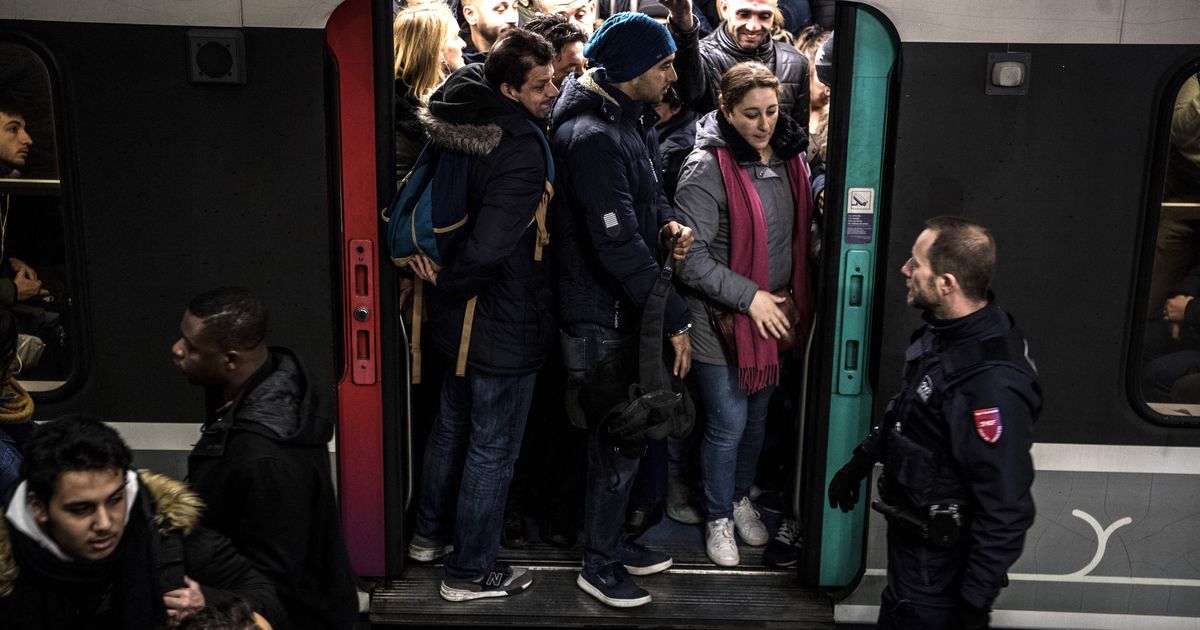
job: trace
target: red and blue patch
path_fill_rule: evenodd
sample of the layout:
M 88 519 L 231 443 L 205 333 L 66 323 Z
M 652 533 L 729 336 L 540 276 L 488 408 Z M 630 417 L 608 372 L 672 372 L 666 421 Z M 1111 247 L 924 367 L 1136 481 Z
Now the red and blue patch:
M 1001 414 L 999 408 L 990 408 L 986 409 L 973 410 L 975 427 L 977 432 L 981 439 L 990 444 L 996 443 L 1000 438 L 1003 430 Z

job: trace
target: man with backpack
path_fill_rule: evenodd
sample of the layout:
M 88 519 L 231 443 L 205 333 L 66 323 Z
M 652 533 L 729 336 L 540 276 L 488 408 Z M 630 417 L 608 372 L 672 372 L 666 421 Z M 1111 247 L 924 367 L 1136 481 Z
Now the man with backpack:
M 458 360 L 443 380 L 440 409 L 432 427 L 425 452 L 414 537 L 409 546 L 409 557 L 426 562 L 449 553 L 439 594 L 449 602 L 512 595 L 529 587 L 533 579 L 527 569 L 496 563 L 506 497 L 523 435 L 537 373 L 545 358 L 553 331 L 553 297 L 543 250 L 550 240 L 545 227 L 545 207 L 553 193 L 543 132 L 557 90 L 552 81 L 554 50 L 543 37 L 522 29 L 510 29 L 498 40 L 484 64 L 471 64 L 452 74 L 419 114 L 431 141 L 424 151 L 438 154 L 439 167 L 461 166 L 455 175 L 466 212 L 461 223 L 437 228 L 439 262 L 424 254 L 413 256 L 410 265 L 418 277 L 429 285 L 427 313 L 435 347 Z M 433 175 L 432 194 L 440 195 L 437 173 Z

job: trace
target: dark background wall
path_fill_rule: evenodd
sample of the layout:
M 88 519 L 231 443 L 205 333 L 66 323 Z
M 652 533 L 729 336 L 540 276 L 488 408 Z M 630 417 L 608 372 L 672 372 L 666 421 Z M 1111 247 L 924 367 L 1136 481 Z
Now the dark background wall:
M 995 290 L 1000 304 L 1013 315 L 1030 340 L 1045 392 L 1045 407 L 1035 434 L 1039 442 L 1162 444 L 1178 446 L 1200 444 L 1200 430 L 1159 427 L 1139 415 L 1127 392 L 1126 375 L 1131 345 L 1138 338 L 1135 314 L 1146 312 L 1138 294 L 1150 275 L 1143 253 L 1154 245 L 1146 211 L 1158 212 L 1148 201 L 1162 189 L 1152 167 L 1166 147 L 1158 143 L 1185 66 L 1200 57 L 1200 48 L 1147 46 L 904 44 L 897 107 L 891 221 L 882 256 L 883 315 L 877 390 L 879 410 L 898 387 L 904 349 L 912 330 L 919 325 L 918 313 L 904 304 L 906 290 L 899 272 L 926 217 L 960 213 L 991 227 L 1000 247 Z M 1032 52 L 1030 92 L 1024 96 L 986 96 L 984 89 L 988 52 Z
M 203 86 L 188 83 L 185 27 L 0 22 L 0 33 L 25 37 L 49 57 L 59 123 L 59 161 L 62 172 L 68 249 L 76 278 L 75 313 L 82 313 L 88 329 L 69 331 L 82 338 L 86 359 L 75 391 L 63 400 L 39 406 L 39 417 L 79 409 L 109 420 L 196 421 L 204 412 L 202 391 L 188 385 L 172 364 L 169 349 L 178 336 L 178 323 L 189 299 L 202 290 L 235 283 L 258 291 L 271 310 L 271 343 L 293 347 L 328 385 L 338 369 L 335 309 L 339 303 L 335 260 L 338 222 L 331 192 L 324 35 L 320 30 L 245 29 L 245 86 Z

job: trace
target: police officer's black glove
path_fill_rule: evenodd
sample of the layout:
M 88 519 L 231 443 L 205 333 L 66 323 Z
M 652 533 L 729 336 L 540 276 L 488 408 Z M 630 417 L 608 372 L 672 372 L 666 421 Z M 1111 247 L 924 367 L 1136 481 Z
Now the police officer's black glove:
M 831 508 L 839 507 L 844 512 L 850 512 L 858 501 L 861 481 L 870 474 L 874 461 L 871 457 L 860 451 L 856 451 L 852 458 L 834 476 L 829 484 L 828 493 Z
M 990 614 L 988 609 L 984 608 L 978 608 L 960 599 L 955 607 L 953 621 L 950 627 L 955 630 L 985 630 L 989 628 L 990 620 Z

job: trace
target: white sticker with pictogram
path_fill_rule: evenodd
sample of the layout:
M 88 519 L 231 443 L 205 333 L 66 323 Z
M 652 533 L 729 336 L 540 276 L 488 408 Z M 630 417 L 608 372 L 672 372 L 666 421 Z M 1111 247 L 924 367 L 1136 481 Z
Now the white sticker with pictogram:
M 844 239 L 847 244 L 861 245 L 872 243 L 874 234 L 874 223 L 875 189 L 863 187 L 848 188 L 845 234 Z
M 872 188 L 850 188 L 848 192 L 848 203 L 847 212 L 857 214 L 874 214 L 874 204 L 875 190 Z

